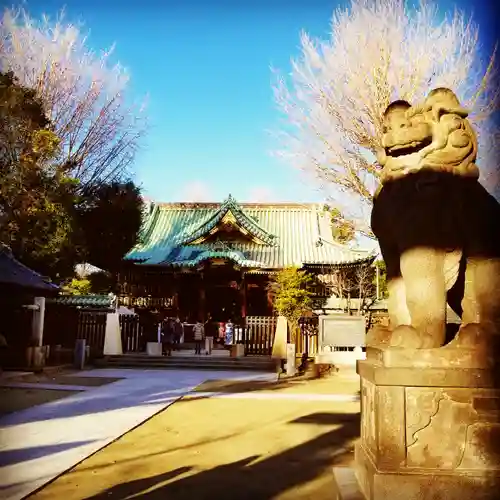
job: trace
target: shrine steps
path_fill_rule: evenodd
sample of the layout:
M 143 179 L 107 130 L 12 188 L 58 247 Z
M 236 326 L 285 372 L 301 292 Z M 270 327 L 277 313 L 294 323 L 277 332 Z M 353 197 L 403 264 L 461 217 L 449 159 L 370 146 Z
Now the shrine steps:
M 218 356 L 194 355 L 173 356 L 169 357 L 165 356 L 153 356 L 142 353 L 130 354 L 107 356 L 94 362 L 96 366 L 104 368 L 135 368 L 150 369 L 154 368 L 163 369 L 186 369 L 197 370 L 201 369 L 214 370 L 245 370 L 267 372 L 276 372 L 276 363 L 268 356 L 247 356 L 240 358 L 222 357 Z

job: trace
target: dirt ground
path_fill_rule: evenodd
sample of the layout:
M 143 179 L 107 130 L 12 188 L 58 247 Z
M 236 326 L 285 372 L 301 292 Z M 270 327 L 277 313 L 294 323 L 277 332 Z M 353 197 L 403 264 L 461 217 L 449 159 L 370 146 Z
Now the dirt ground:
M 62 368 L 55 370 L 49 370 L 45 372 L 33 373 L 11 377 L 5 380 L 7 383 L 14 382 L 31 383 L 35 384 L 38 383 L 60 385 L 75 385 L 93 387 L 97 387 L 121 380 L 121 378 L 101 377 L 84 377 L 79 375 L 81 372 L 75 369 L 67 368 Z
M 77 370 L 64 368 L 59 370 L 51 370 L 46 372 L 36 373 L 0 378 L 0 417 L 10 413 L 23 410 L 35 406 L 68 397 L 80 391 L 64 390 L 44 389 L 35 387 L 38 384 L 65 385 L 70 385 L 88 387 L 99 387 L 122 379 L 119 378 L 89 377 L 82 377 Z M 33 384 L 33 388 L 8 387 L 9 384 L 18 382 Z
M 68 397 L 77 393 L 79 391 L 62 391 L 56 390 L 34 389 L 16 388 L 0 387 L 0 417 L 15 412 L 60 399 Z
M 330 499 L 333 493 L 332 469 L 333 465 L 347 465 L 352 462 L 354 441 L 359 435 L 359 403 L 311 400 L 311 394 L 357 394 L 360 382 L 354 378 L 333 377 L 328 379 L 295 383 L 290 382 L 271 385 L 240 383 L 238 391 L 234 382 L 211 381 L 199 387 L 198 391 L 231 392 L 230 397 L 209 397 L 195 393 L 179 401 L 147 422 L 88 459 L 30 498 L 34 500 L 61 498 L 68 500 L 122 499 L 135 498 L 181 500 L 276 499 L 281 500 Z M 240 392 L 251 393 L 240 399 L 234 393 Z M 297 399 L 301 393 L 305 399 Z

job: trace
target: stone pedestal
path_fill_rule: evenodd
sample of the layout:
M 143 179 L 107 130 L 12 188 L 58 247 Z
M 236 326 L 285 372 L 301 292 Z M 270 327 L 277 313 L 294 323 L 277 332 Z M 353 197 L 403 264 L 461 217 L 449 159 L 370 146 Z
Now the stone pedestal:
M 26 350 L 26 360 L 25 358 L 26 367 L 35 370 L 41 370 L 45 365 L 46 358 L 45 351 L 44 347 L 35 346 L 33 347 L 28 347 Z
M 146 347 L 146 353 L 151 356 L 161 356 L 162 354 L 162 344 L 160 343 L 151 342 L 147 342 Z
M 230 353 L 230 357 L 236 358 L 239 357 L 244 357 L 245 353 L 244 346 L 243 344 L 235 344 L 231 346 Z
M 357 371 L 361 379 L 361 437 L 355 448 L 355 472 L 359 489 L 367 500 L 484 500 L 498 497 L 500 478 L 500 391 L 495 388 L 494 359 L 495 349 L 455 348 L 451 343 L 443 348 L 414 350 L 367 348 L 367 360 L 358 361 Z

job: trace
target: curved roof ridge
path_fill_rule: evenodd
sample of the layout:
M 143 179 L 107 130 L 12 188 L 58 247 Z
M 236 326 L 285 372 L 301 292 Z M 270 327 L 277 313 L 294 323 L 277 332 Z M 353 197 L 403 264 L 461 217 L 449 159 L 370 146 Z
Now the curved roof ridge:
M 188 244 L 203 236 L 216 227 L 228 212 L 231 212 L 235 217 L 238 223 L 251 233 L 252 235 L 262 240 L 265 244 L 274 245 L 275 236 L 269 233 L 265 230 L 251 217 L 246 214 L 236 200 L 230 194 L 227 199 L 223 202 L 215 213 L 211 214 L 194 229 L 187 231 L 187 233 L 179 236 L 178 244 Z

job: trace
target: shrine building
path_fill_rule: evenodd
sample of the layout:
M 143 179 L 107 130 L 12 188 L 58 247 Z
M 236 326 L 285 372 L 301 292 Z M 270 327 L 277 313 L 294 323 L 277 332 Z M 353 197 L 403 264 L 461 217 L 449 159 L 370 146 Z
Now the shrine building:
M 183 321 L 194 321 L 198 318 L 205 319 L 209 313 L 214 320 L 239 322 L 250 316 L 273 316 L 272 298 L 267 286 L 272 275 L 281 269 L 292 266 L 307 270 L 315 276 L 315 297 L 331 296 L 331 276 L 338 267 L 372 265 L 375 255 L 367 251 L 352 249 L 333 240 L 329 214 L 323 212 L 320 205 L 281 203 L 239 203 L 231 195 L 223 203 L 147 203 L 140 242 L 124 257 L 119 278 L 119 300 L 122 305 L 178 314 Z

